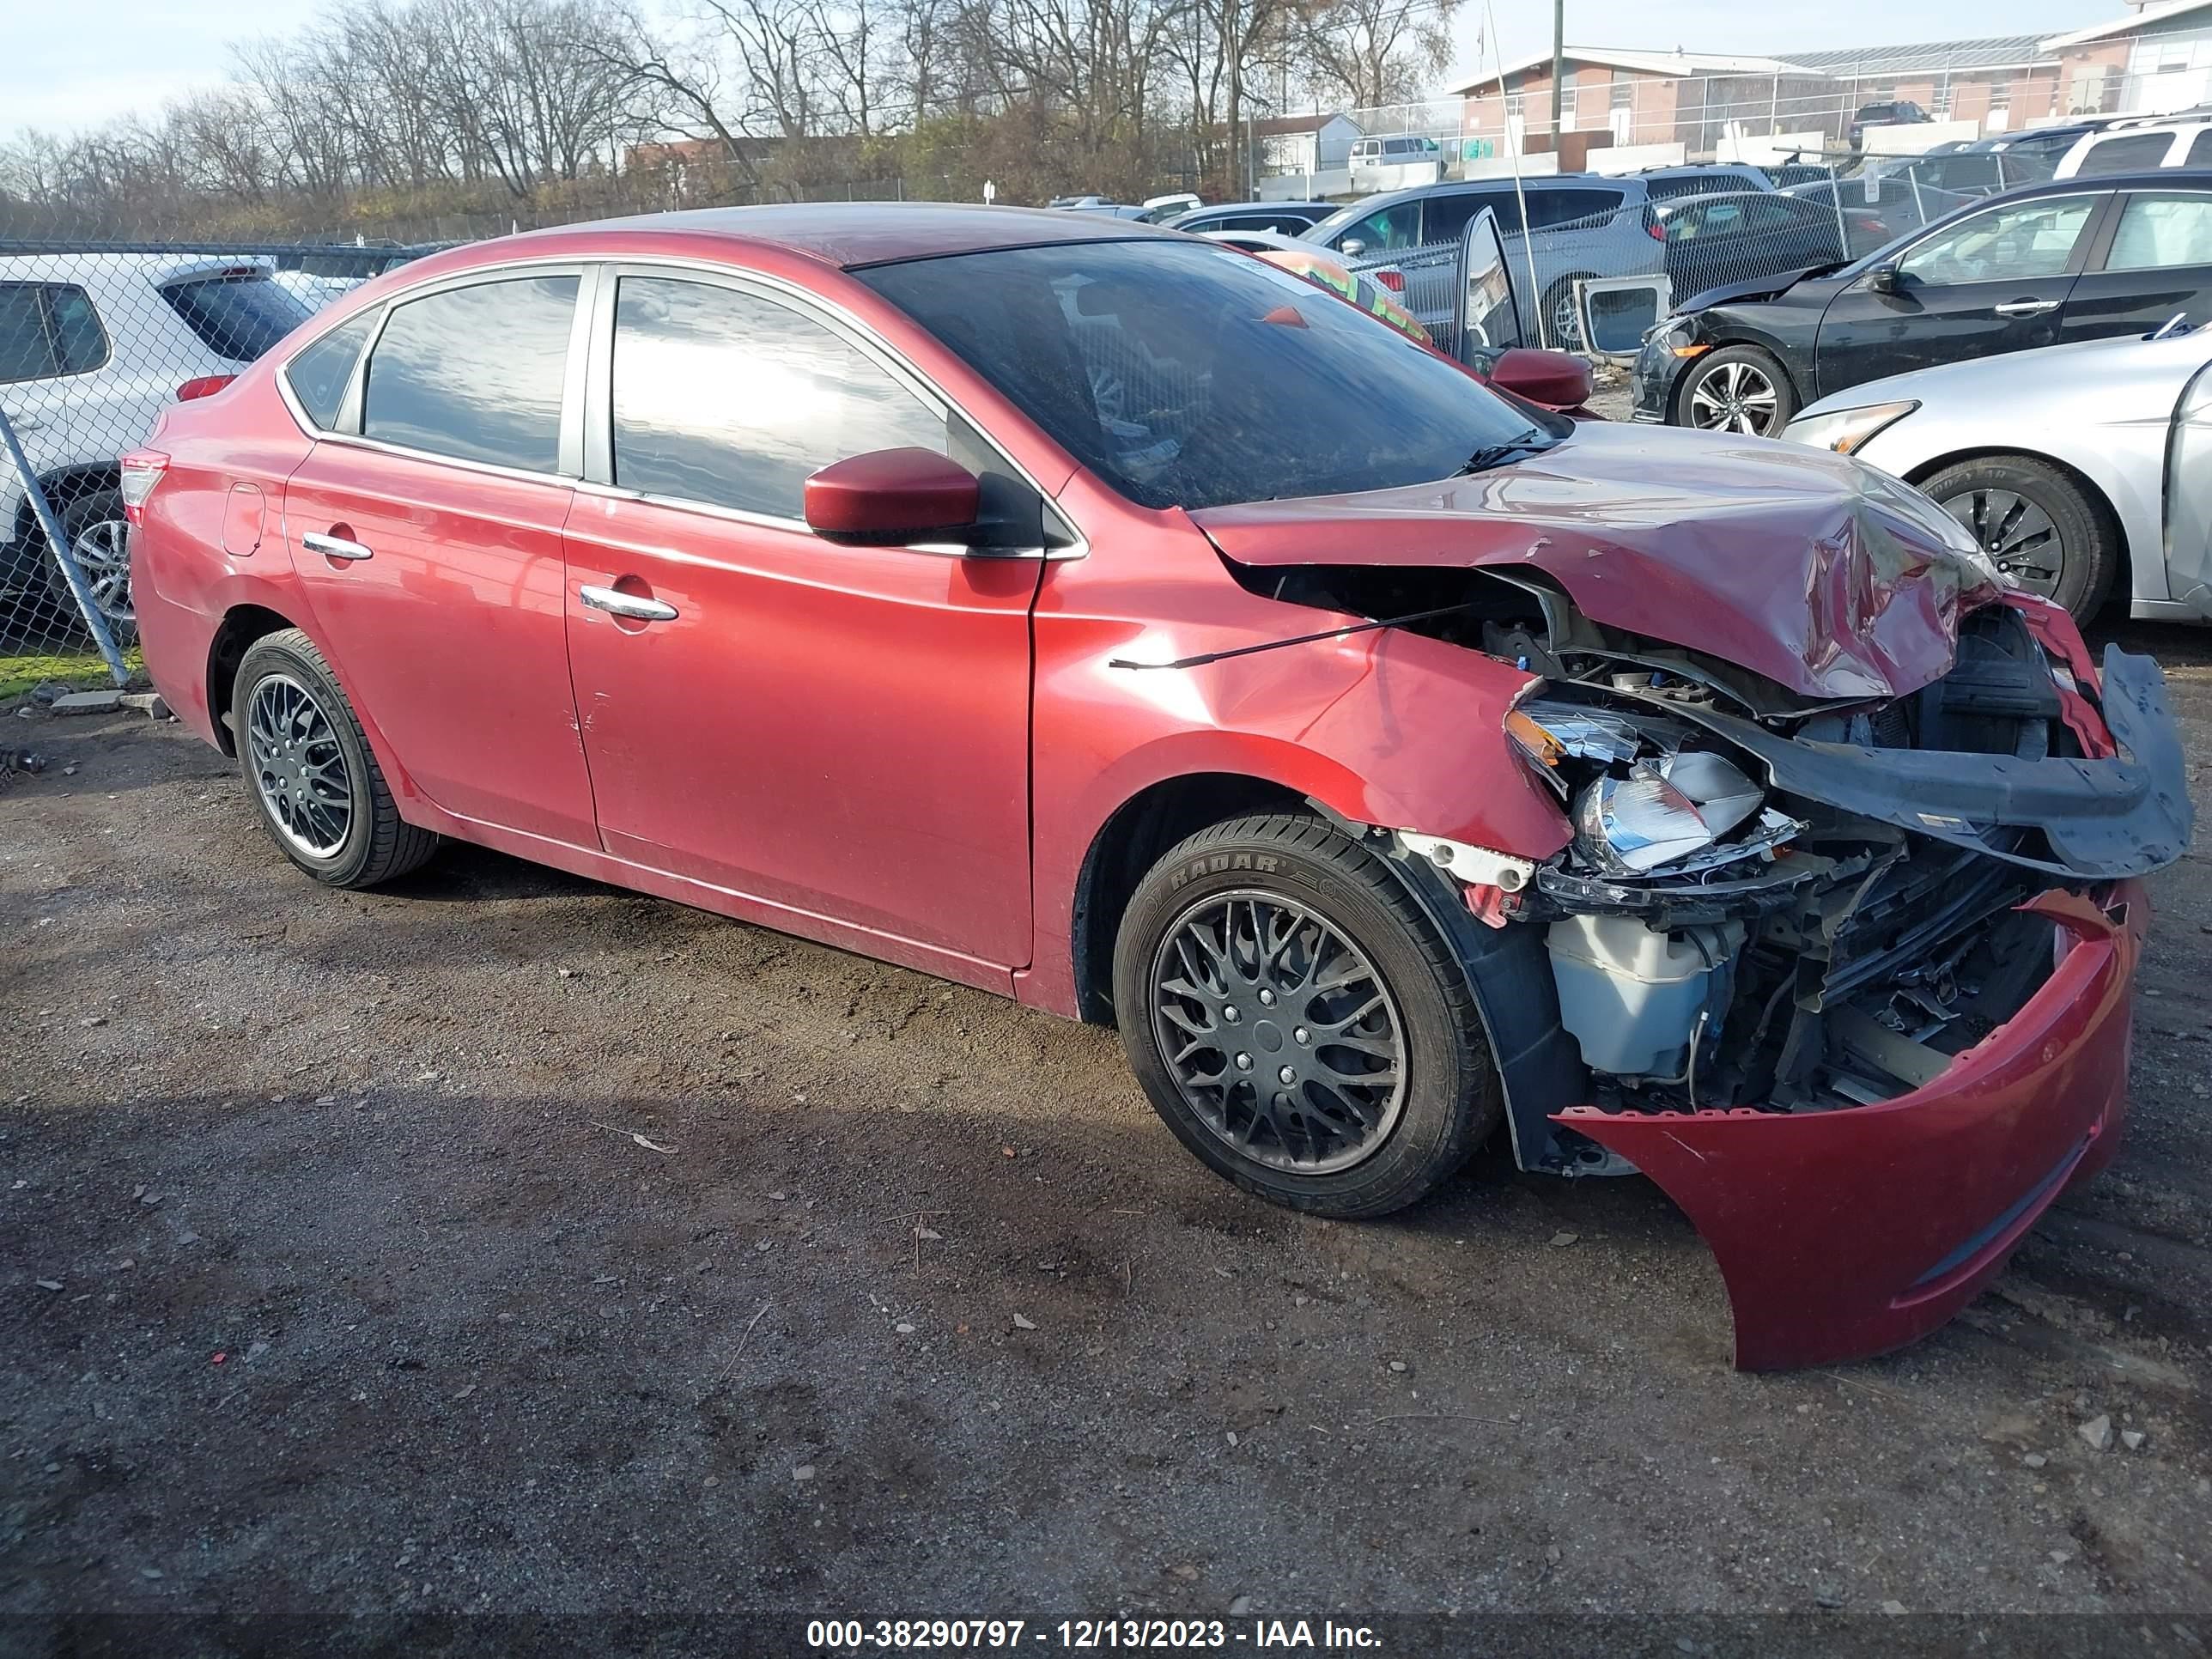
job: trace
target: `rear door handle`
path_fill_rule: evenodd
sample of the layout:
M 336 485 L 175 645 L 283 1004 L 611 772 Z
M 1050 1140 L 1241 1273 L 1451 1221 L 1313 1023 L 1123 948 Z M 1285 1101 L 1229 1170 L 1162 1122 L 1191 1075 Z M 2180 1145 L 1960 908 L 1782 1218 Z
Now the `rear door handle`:
M 344 562 L 358 562 L 368 560 L 373 556 L 372 550 L 364 544 L 326 534 L 311 532 L 302 535 L 302 544 L 307 550 L 321 554 L 328 558 Z
M 584 584 L 579 587 L 579 596 L 584 605 L 618 617 L 639 621 L 660 622 L 675 620 L 679 614 L 676 607 L 660 600 L 629 594 L 614 588 Z
M 1999 304 L 1994 307 L 1995 315 L 2009 319 L 2039 316 L 2057 309 L 2061 302 L 2056 300 L 2025 300 Z

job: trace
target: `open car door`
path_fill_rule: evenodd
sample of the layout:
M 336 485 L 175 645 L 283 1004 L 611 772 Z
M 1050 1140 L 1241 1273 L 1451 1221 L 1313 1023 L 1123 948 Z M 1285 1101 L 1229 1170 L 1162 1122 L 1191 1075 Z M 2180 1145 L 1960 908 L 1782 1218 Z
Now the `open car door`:
M 1470 219 L 1461 239 L 1452 313 L 1452 351 L 1462 362 L 1486 370 L 1504 349 L 1534 344 L 1523 325 L 1496 216 L 1492 209 L 1483 208 Z

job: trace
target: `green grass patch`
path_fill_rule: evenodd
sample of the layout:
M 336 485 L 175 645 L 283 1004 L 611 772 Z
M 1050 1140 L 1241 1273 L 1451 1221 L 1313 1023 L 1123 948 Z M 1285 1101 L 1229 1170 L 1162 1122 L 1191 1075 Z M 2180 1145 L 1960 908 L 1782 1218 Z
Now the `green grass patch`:
M 112 678 L 106 664 L 95 649 L 80 653 L 21 656 L 0 655 L 0 702 L 19 698 L 44 681 L 64 682 L 78 690 L 112 687 Z M 143 662 L 136 647 L 124 652 L 125 665 L 136 674 Z

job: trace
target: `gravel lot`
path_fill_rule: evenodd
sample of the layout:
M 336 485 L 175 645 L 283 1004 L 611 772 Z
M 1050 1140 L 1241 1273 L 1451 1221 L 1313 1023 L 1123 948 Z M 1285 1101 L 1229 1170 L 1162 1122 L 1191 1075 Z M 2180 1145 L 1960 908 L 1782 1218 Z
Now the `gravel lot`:
M 2203 1652 L 2212 1603 L 2212 860 L 2202 851 L 2163 877 L 2137 1014 L 2134 1119 L 2118 1165 L 2053 1210 L 1990 1291 L 1936 1338 L 1882 1361 L 1793 1376 L 1736 1375 L 1719 1276 L 1685 1220 L 1647 1183 L 1525 1179 L 1493 1148 L 1437 1201 L 1384 1224 L 1321 1224 L 1248 1200 L 1183 1155 L 1135 1092 L 1112 1037 L 928 979 L 461 847 L 386 893 L 315 890 L 265 841 L 229 763 L 169 726 L 122 716 L 6 721 L 0 740 L 43 750 L 50 769 L 0 790 L 0 937 L 7 940 L 0 1158 L 0 1649 L 98 1651 L 100 1614 L 350 1614 L 368 1647 L 422 1614 L 563 1614 L 602 1652 L 653 1643 L 605 1615 L 1100 1616 L 1632 1613 L 1664 1652 L 1704 1614 L 1794 1613 L 1800 1634 L 1891 1610 L 2101 1613 L 2142 1651 Z M 2123 636 L 2168 662 L 2202 819 L 2212 823 L 2212 639 L 2140 626 Z

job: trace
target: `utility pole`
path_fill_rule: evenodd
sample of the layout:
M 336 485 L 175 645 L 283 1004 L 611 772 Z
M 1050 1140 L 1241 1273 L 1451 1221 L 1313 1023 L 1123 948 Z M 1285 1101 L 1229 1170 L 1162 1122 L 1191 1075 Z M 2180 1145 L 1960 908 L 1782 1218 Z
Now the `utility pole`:
M 1559 149 L 1562 127 L 1564 63 L 1564 0 L 1553 0 L 1554 22 L 1554 39 L 1552 64 L 1552 118 L 1553 146 L 1555 152 Z

